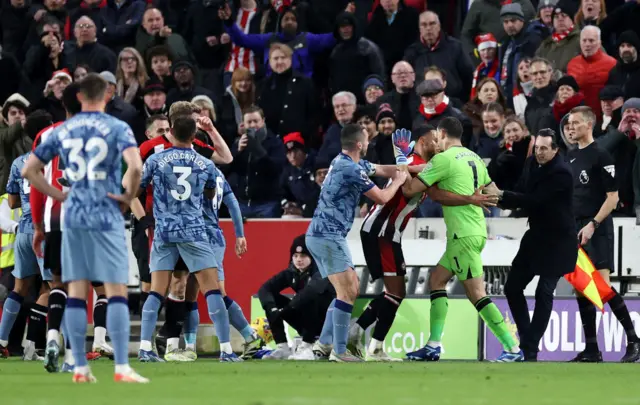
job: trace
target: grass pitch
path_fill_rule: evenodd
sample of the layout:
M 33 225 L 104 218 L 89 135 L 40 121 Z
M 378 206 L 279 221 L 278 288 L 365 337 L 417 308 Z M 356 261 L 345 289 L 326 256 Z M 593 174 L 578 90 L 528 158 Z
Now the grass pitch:
M 201 404 L 240 405 L 333 405 L 376 404 L 423 405 L 427 404 L 494 405 L 565 405 L 640 404 L 640 395 L 637 386 L 638 364 L 574 364 L 552 363 L 500 364 L 465 362 L 374 364 L 337 364 L 322 362 L 278 362 L 258 361 L 222 364 L 212 359 L 201 359 L 194 363 L 142 364 L 132 358 L 132 365 L 143 375 L 151 379 L 150 385 L 133 385 L 115 384 L 112 379 L 113 365 L 108 359 L 90 363 L 99 383 L 94 385 L 73 385 L 70 374 L 47 374 L 40 362 L 26 362 L 14 358 L 0 361 L 0 405 L 38 405 L 53 404 L 76 405 L 189 405 Z

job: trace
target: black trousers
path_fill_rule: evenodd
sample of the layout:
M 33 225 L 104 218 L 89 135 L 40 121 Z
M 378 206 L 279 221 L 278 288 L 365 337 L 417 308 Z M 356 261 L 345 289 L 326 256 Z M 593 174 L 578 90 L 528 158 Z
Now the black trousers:
M 520 339 L 520 347 L 524 351 L 526 359 L 534 359 L 537 355 L 539 343 L 545 332 L 551 315 L 553 304 L 553 294 L 560 277 L 554 276 L 547 276 L 541 275 L 539 279 L 535 294 L 535 307 L 532 319 L 529 316 L 529 310 L 526 299 L 524 295 L 524 289 L 531 282 L 535 275 L 533 271 L 528 267 L 512 267 L 505 285 L 505 293 L 512 315 L 517 326 Z
M 287 310 L 284 316 L 276 317 L 269 313 L 267 315 L 274 339 L 276 343 L 286 343 L 287 341 L 284 324 L 284 320 L 295 329 L 301 336 L 304 342 L 309 343 L 314 343 L 321 332 L 328 308 L 334 298 L 321 296 L 318 299 L 311 302 L 307 305 L 293 311 Z M 275 297 L 275 301 L 277 308 L 281 309 L 287 307 L 291 299 L 278 293 Z

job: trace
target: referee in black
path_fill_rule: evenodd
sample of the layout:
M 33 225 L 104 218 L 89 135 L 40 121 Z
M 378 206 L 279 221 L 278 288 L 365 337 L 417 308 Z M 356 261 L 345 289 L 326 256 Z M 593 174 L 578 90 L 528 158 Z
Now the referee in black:
M 574 186 L 573 202 L 578 232 L 578 241 L 589 256 L 595 267 L 610 286 L 610 273 L 613 269 L 614 253 L 614 231 L 611 213 L 618 205 L 618 187 L 615 175 L 615 165 L 613 159 L 608 152 L 601 148 L 594 142 L 593 131 L 597 119 L 591 108 L 583 106 L 572 109 L 568 121 L 573 140 L 577 143 L 577 147 L 567 153 L 567 160 L 573 172 Z M 585 336 L 586 348 L 573 359 L 574 362 L 602 362 L 602 355 L 598 347 L 596 327 L 596 310 L 594 305 L 581 294 L 577 298 Z M 626 331 L 628 343 L 625 355 L 621 358 L 621 362 L 636 362 L 640 357 L 640 341 L 637 336 L 624 299 L 614 290 L 615 295 L 608 302 L 611 309 Z

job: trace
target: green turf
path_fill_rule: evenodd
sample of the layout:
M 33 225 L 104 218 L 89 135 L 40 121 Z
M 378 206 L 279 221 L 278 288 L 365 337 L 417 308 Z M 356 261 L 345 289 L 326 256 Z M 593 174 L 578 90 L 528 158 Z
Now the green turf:
M 378 364 L 338 364 L 319 362 L 275 362 L 259 361 L 223 364 L 207 359 L 185 364 L 133 364 L 138 372 L 152 380 L 150 385 L 126 385 L 112 383 L 112 362 L 103 359 L 90 364 L 99 381 L 97 385 L 72 385 L 70 374 L 47 374 L 40 363 L 10 359 L 0 361 L 0 405 L 78 404 L 85 405 L 192 405 L 199 404 L 234 405 L 297 405 L 410 404 L 509 405 L 539 405 L 640 404 L 637 385 L 638 364 L 568 364 L 558 363 L 500 364 L 464 362 Z

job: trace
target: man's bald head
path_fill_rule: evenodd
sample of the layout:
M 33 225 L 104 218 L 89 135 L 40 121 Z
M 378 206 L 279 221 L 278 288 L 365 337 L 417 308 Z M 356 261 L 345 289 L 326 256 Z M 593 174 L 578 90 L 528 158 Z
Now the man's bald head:
M 415 73 L 412 66 L 408 62 L 404 61 L 398 61 L 394 66 L 392 70 L 392 81 L 395 86 L 397 91 L 401 93 L 405 93 L 413 88 L 415 80 Z
M 582 29 L 580 36 L 580 44 L 581 52 L 584 57 L 590 57 L 596 54 L 600 50 L 601 46 L 601 30 L 597 26 L 593 26 L 589 25 Z

